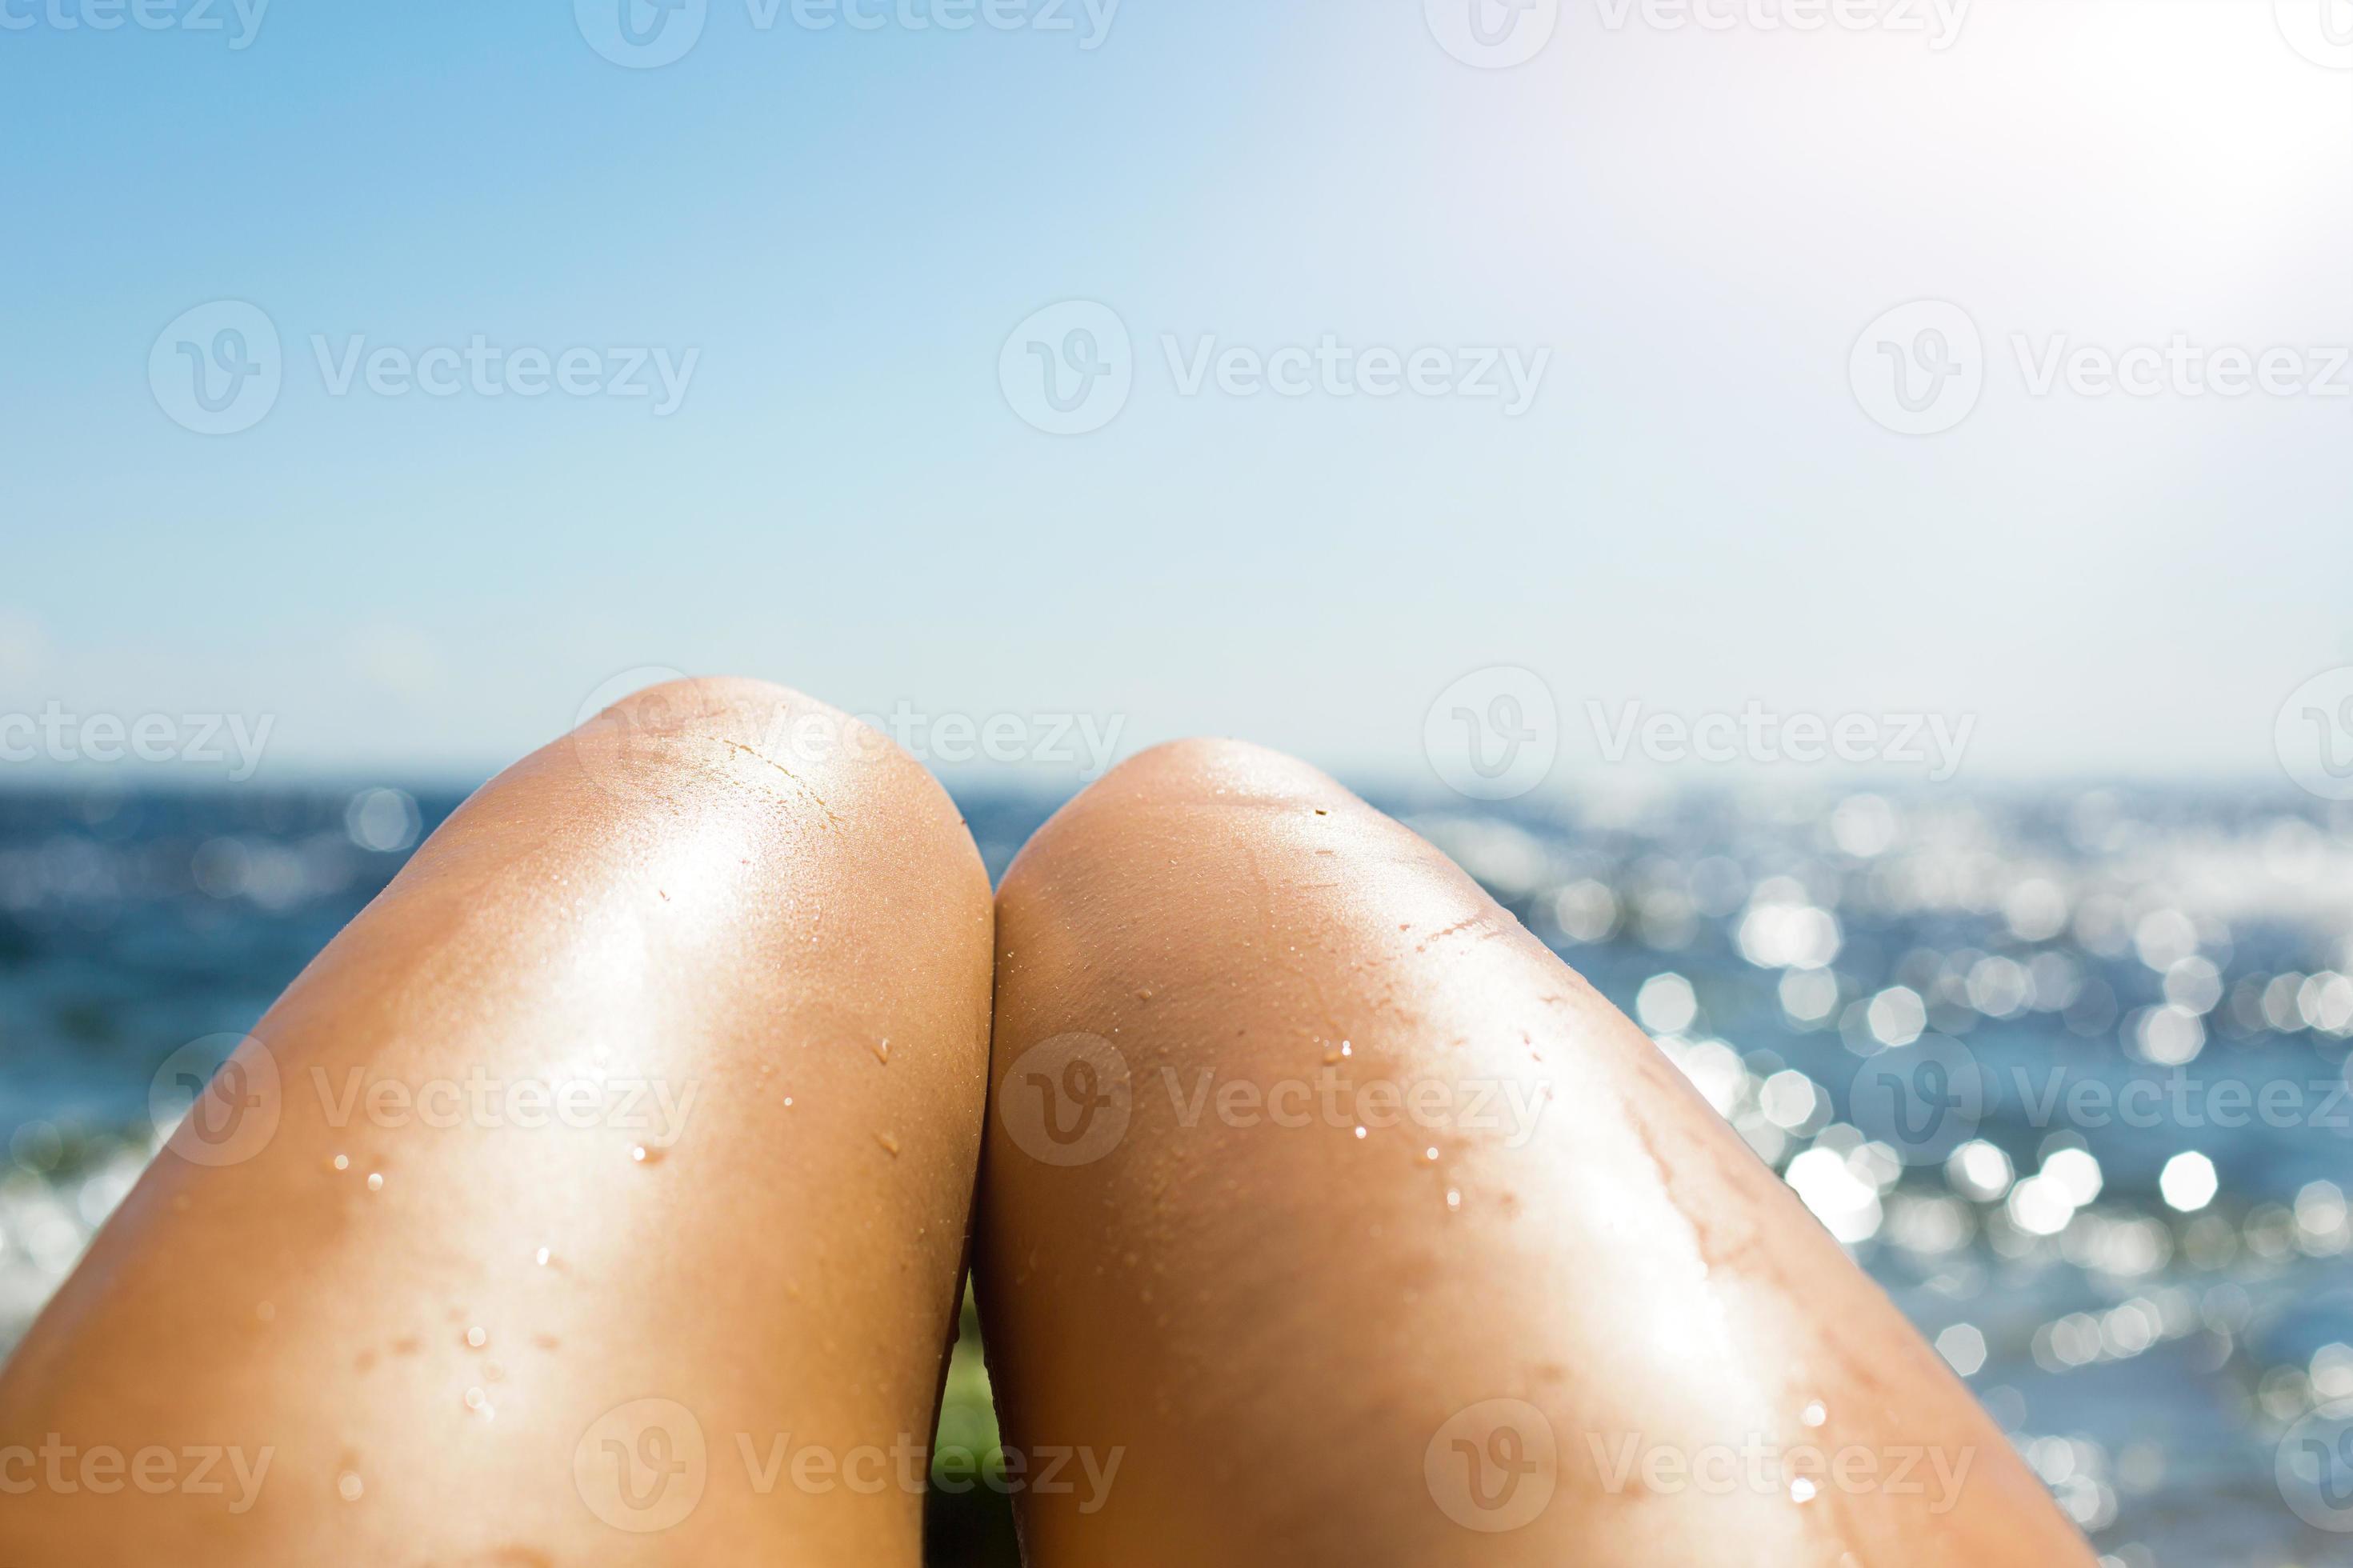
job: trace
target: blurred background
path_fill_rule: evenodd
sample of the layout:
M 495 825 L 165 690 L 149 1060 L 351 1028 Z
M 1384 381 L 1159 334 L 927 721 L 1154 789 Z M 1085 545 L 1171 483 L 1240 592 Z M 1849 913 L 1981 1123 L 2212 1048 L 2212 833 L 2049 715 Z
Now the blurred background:
M 0 111 L 7 125 L 0 531 L 0 1348 L 14 1342 L 155 1147 L 151 1079 L 189 1041 L 243 1029 L 475 783 L 628 690 L 677 672 L 764 675 L 871 716 L 950 782 L 997 873 L 1052 807 L 1121 755 L 1183 733 L 1241 734 L 1322 763 L 1438 841 L 1644 1026 L 1933 1339 L 2114 1564 L 2288 1564 L 2353 1561 L 2353 4 L 2346 0 L 543 0 L 511 6 L 16 0 L 0 5 Z M 986 1378 L 968 1321 L 940 1440 L 933 1539 L 941 1563 L 1009 1562 Z

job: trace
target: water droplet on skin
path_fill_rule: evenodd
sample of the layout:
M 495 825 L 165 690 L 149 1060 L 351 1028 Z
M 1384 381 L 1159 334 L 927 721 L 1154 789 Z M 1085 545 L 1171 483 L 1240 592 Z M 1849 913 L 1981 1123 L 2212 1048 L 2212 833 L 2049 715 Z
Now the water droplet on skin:
M 482 1327 L 476 1325 L 469 1328 L 465 1336 L 465 1341 L 469 1347 L 480 1350 L 487 1342 L 487 1332 Z
M 1815 1482 L 1809 1478 L 1800 1477 L 1791 1479 L 1789 1491 L 1792 1500 L 1800 1504 L 1810 1501 L 1817 1495 L 1818 1489 Z
M 1450 1211 L 1459 1210 L 1461 1204 L 1461 1195 L 1458 1190 L 1449 1189 L 1446 1194 L 1446 1203 Z
M 349 1161 L 346 1155 L 339 1153 L 333 1157 L 332 1163 L 333 1169 L 338 1172 L 346 1171 L 349 1167 Z
M 901 1143 L 892 1134 L 886 1132 L 876 1132 L 875 1137 L 879 1144 L 894 1158 L 898 1156 L 901 1151 Z
M 1425 1148 L 1424 1154 L 1425 1160 L 1433 1163 L 1437 1162 L 1440 1157 L 1440 1151 L 1435 1145 Z
M 345 1471 L 339 1476 L 337 1482 L 337 1492 L 345 1502 L 356 1502 L 364 1493 L 364 1481 L 356 1472 Z
M 783 1102 L 786 1108 L 791 1108 L 794 1104 L 794 1099 L 790 1096 L 785 1096 Z
M 483 1389 L 477 1386 L 469 1388 L 465 1394 L 463 1403 L 469 1410 L 489 1416 L 495 1414 Z
M 1360 1141 L 1368 1137 L 1368 1129 L 1361 1124 L 1354 1128 L 1354 1136 Z
M 546 1267 L 550 1262 L 552 1256 L 551 1248 L 542 1246 L 535 1254 L 535 1262 L 540 1267 Z
M 1353 1056 L 1353 1047 L 1349 1041 L 1342 1040 L 1339 1048 L 1339 1053 L 1344 1058 Z
M 658 1163 L 664 1156 L 667 1151 L 659 1145 L 637 1144 L 630 1149 L 630 1157 L 633 1162 L 643 1164 Z
M 380 1173 L 371 1173 L 366 1179 L 367 1189 L 371 1192 L 380 1192 L 384 1185 L 384 1178 Z
M 877 1042 L 872 1048 L 879 1061 L 885 1065 L 889 1062 L 890 1042 L 886 1037 Z
M 1801 1413 L 1801 1420 L 1808 1427 L 1820 1427 L 1826 1420 L 1826 1407 L 1820 1400 L 1815 1400 L 1808 1404 Z

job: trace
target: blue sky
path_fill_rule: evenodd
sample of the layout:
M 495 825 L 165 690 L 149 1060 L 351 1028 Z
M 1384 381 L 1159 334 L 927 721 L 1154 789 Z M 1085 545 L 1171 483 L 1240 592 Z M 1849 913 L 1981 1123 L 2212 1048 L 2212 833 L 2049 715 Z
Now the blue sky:
M 1419 773 L 1425 713 L 1451 681 L 1493 664 L 1535 671 L 1556 701 L 1571 767 L 1596 761 L 1591 704 L 1699 716 L 1759 701 L 1780 712 L 1975 715 L 1970 766 L 2003 777 L 2270 771 L 2274 714 L 2299 682 L 2353 659 L 2353 397 L 2033 392 L 2041 355 L 2168 343 L 2307 352 L 2314 381 L 2353 329 L 2353 73 L 2293 47 L 2296 18 L 2262 4 L 1978 4 L 1943 46 L 1898 24 L 1768 30 L 1743 1 L 1714 29 L 1571 0 L 1525 64 L 1488 69 L 1451 56 L 1419 0 L 1125 0 L 1100 33 L 1078 1 L 996 0 L 1015 27 L 877 26 L 759 25 L 765 0 L 712 0 L 683 58 L 640 70 L 602 58 L 569 4 L 370 5 L 272 0 L 250 35 L 225 0 L 220 30 L 68 27 L 90 0 L 9 0 L 0 13 L 6 279 L 0 709 L 271 714 L 273 768 L 478 773 L 563 730 L 602 683 L 641 667 L 768 675 L 859 710 L 1115 719 L 1122 750 L 1188 731 L 1242 733 L 1358 773 Z M 501 354 L 588 348 L 608 378 L 638 349 L 692 365 L 675 410 L 653 398 L 334 391 L 333 365 L 385 347 L 406 361 L 480 336 Z M 1907 437 L 1876 424 L 1850 377 L 1850 348 L 1882 312 L 1918 299 L 1956 304 L 1982 334 L 1983 392 L 1957 428 Z M 1107 424 L 1076 436 L 1033 428 L 998 374 L 1016 324 L 1062 300 L 1099 301 L 1128 334 L 1132 392 Z M 280 392 L 249 429 L 207 437 L 174 424 L 149 377 L 166 324 L 222 300 L 258 307 L 280 336 Z M 1261 363 L 1330 339 L 1335 354 L 1442 353 L 1442 394 L 1187 390 L 1205 342 Z M 1525 409 L 1460 391 L 1489 352 L 1545 357 Z

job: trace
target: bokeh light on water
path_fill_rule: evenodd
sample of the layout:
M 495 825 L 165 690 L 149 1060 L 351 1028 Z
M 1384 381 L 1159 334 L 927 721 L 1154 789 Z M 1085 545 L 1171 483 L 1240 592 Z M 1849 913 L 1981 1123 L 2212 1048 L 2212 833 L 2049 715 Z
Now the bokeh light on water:
M 2353 1561 L 2353 1536 L 2316 1526 L 2334 1473 L 2301 1479 L 2294 1466 L 2353 1394 L 2353 1099 L 2346 1094 L 2353 998 L 2353 807 L 2239 791 L 1958 792 L 1952 785 L 1917 794 L 1616 795 L 1573 810 L 1396 806 L 1642 1025 L 1733 1127 L 1893 1294 L 2114 1564 L 2281 1565 Z M 457 801 L 384 784 L 348 791 L 0 794 L 0 1347 L 14 1343 L 155 1149 L 146 1097 L 156 1068 L 191 1039 L 243 1030 Z M 969 1322 L 940 1435 L 952 1480 L 985 1468 L 996 1433 Z M 933 1506 L 937 1561 L 1002 1560 L 1002 1503 L 985 1486 Z M 998 874 L 1051 803 L 968 795 L 966 816 Z
M 1612 999 L 1630 1011 L 1703 1094 L 1894 1296 L 2114 1564 L 2283 1565 L 2353 1561 L 2353 1536 L 2312 1526 L 2275 1472 L 2303 1431 L 2353 1394 L 2353 810 L 2296 795 L 2191 791 L 1961 792 L 1948 786 L 1916 794 L 1620 795 L 1559 815 L 1436 807 L 1410 817 Z

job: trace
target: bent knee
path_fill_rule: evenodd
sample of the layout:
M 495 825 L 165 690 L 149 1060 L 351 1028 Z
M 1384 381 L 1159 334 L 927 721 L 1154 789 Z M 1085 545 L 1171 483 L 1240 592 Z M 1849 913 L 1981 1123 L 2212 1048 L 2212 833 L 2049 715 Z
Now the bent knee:
M 611 705 L 552 747 L 587 776 L 587 782 L 608 790 L 643 789 L 664 792 L 705 785 L 752 789 L 809 810 L 839 825 L 849 809 L 918 812 L 959 822 L 952 802 L 929 772 L 882 732 L 829 703 L 780 684 L 746 677 L 683 678 L 646 688 Z
M 1341 1006 L 1344 996 L 1377 994 L 1432 967 L 1466 976 L 1485 973 L 1490 957 L 1524 964 L 1542 951 L 1520 924 L 1433 847 L 1314 767 L 1262 747 L 1229 741 L 1187 741 L 1143 752 L 1082 794 L 1039 833 L 1006 876 L 997 901 L 999 1032 L 1016 1037 L 1068 1028 L 1132 1027 L 1147 1014 L 1183 1018 L 1196 1035 L 1235 1034 L 1226 1016 L 1248 1005 L 1285 1015 Z M 1467 970 L 1454 964 L 1465 950 L 1491 949 Z
M 413 894 L 421 883 L 509 883 L 520 877 L 553 878 L 576 896 L 619 882 L 658 881 L 662 900 L 676 895 L 670 882 L 769 902 L 804 900 L 830 886 L 860 905 L 931 901 L 987 926 L 990 901 L 987 872 L 957 807 L 929 772 L 877 730 L 805 693 L 764 680 L 722 677 L 667 681 L 628 696 L 497 775 L 420 848 L 395 888 Z
M 1008 906 L 1031 901 L 1103 876 L 1129 880 L 1168 868 L 1201 869 L 1253 858 L 1286 844 L 1289 833 L 1370 822 L 1396 827 L 1321 770 L 1278 751 L 1239 740 L 1199 737 L 1158 744 L 1121 763 L 1067 804 L 1036 834 L 1008 870 L 999 898 Z M 1334 844 L 1302 842 L 1294 846 L 1307 852 Z
M 1070 802 L 1039 831 L 1008 870 L 998 896 L 1002 914 L 1036 913 L 1042 908 L 1116 900 L 1141 913 L 1138 899 L 1157 900 L 1153 918 L 1192 926 L 1223 924 L 1240 913 L 1233 898 L 1259 903 L 1285 887 L 1330 889 L 1336 879 L 1405 876 L 1434 880 L 1454 896 L 1476 890 L 1455 867 L 1424 840 L 1314 766 L 1278 751 L 1234 739 L 1190 739 L 1157 745 L 1124 762 Z

